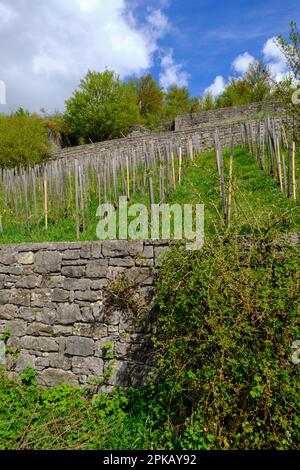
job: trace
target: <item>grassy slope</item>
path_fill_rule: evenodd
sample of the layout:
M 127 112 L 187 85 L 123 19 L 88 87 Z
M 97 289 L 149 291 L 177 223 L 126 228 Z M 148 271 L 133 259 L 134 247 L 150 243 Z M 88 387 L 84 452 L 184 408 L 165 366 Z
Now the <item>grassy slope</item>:
M 172 441 L 176 447 L 173 432 L 169 429 L 168 416 L 164 415 L 158 400 L 139 392 L 128 402 L 118 395 L 113 400 L 102 395 L 92 398 L 85 395 L 82 401 L 82 391 L 72 391 L 65 385 L 56 390 L 42 391 L 34 387 L 16 386 L 0 375 L 0 449 L 128 449 L 156 449 L 165 446 L 161 442 Z M 243 150 L 236 150 L 234 166 L 235 194 L 233 205 L 233 214 L 234 230 L 245 233 L 251 228 L 266 227 L 284 218 L 280 228 L 284 230 L 299 230 L 299 207 L 280 192 L 276 181 L 260 170 L 256 162 Z M 186 169 L 183 182 L 170 196 L 170 203 L 204 203 L 206 218 L 206 237 L 213 237 L 215 233 L 224 230 L 223 222 L 219 214 L 220 200 L 213 152 L 199 155 Z M 24 231 L 16 232 L 14 227 L 6 227 L 1 242 L 7 242 L 58 240 L 74 240 L 75 227 L 72 221 L 65 221 L 62 226 L 50 226 L 48 233 L 41 231 L 28 237 Z M 82 239 L 95 239 L 96 218 L 92 216 L 96 209 L 95 200 L 91 212 L 91 222 L 88 231 L 82 234 Z M 225 170 L 227 175 L 228 154 L 224 154 Z M 138 192 L 133 202 L 141 201 L 142 197 Z
M 299 196 L 297 203 L 288 199 L 280 191 L 276 180 L 272 179 L 268 174 L 260 169 L 256 161 L 243 149 L 236 149 L 233 171 L 234 185 L 234 191 L 232 204 L 233 224 L 234 229 L 246 234 L 250 227 L 266 227 L 276 222 L 283 221 L 283 230 L 295 230 L 300 223 L 299 210 Z M 220 212 L 219 184 L 216 169 L 214 152 L 208 152 L 198 156 L 193 163 L 187 162 L 184 169 L 184 177 L 181 185 L 172 192 L 169 198 L 169 202 L 182 204 L 191 203 L 205 203 L 205 236 L 211 236 L 225 229 Z M 73 241 L 77 238 L 74 220 L 68 219 L 57 225 L 52 224 L 50 217 L 48 232 L 42 227 L 38 229 L 32 225 L 29 235 L 24 227 L 17 227 L 13 224 L 4 223 L 4 232 L 0 236 L 0 243 L 40 242 L 47 241 Z M 89 220 L 85 231 L 80 234 L 80 240 L 95 240 L 97 221 L 96 213 L 97 205 L 97 194 L 91 194 Z M 142 202 L 142 195 L 140 190 L 134 196 L 130 203 Z M 229 154 L 225 151 L 224 156 L 225 177 L 228 173 L 228 166 Z M 156 191 L 158 195 L 158 182 L 154 181 Z M 149 200 L 146 194 L 146 204 L 149 205 Z M 297 174 L 299 175 L 299 160 Z
M 273 225 L 276 221 L 284 223 L 280 226 L 285 230 L 298 230 L 300 222 L 299 199 L 295 202 L 285 196 L 279 189 L 277 180 L 271 178 L 268 173 L 260 169 L 257 162 L 243 149 L 236 149 L 233 167 L 233 182 L 234 188 L 232 202 L 232 225 L 234 230 L 240 233 L 246 233 L 253 228 L 259 230 Z M 225 229 L 221 214 L 219 190 L 219 183 L 216 172 L 214 152 L 204 155 L 200 155 L 190 167 L 186 170 L 183 184 L 174 191 L 170 198 L 172 202 L 184 203 L 188 201 L 194 203 L 205 203 L 205 234 L 210 237 Z M 227 190 L 226 176 L 228 172 L 229 152 L 224 152 L 225 185 Z

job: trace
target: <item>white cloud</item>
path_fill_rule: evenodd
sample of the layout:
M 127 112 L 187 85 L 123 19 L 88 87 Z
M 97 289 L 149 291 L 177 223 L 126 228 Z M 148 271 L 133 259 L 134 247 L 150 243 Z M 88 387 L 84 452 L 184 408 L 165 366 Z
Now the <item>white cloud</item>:
M 15 19 L 17 15 L 15 11 L 11 8 L 11 6 L 6 5 L 2 2 L 0 2 L 0 30 L 1 32 L 1 28 L 5 26 Z
M 157 10 L 150 10 L 150 13 L 147 18 L 148 22 L 152 27 L 153 32 L 156 37 L 160 37 L 164 35 L 169 29 L 170 26 L 169 21 L 166 15 L 164 15 L 160 9 L 155 9 Z
M 290 72 L 284 55 L 278 46 L 275 37 L 272 37 L 267 40 L 264 45 L 262 50 L 264 62 L 266 63 L 270 70 L 273 79 L 278 82 L 290 75 Z M 246 72 L 249 66 L 256 58 L 247 52 L 244 52 L 236 57 L 232 63 L 231 66 L 234 71 L 242 75 Z M 217 96 L 223 92 L 226 86 L 226 82 L 222 76 L 218 75 L 210 86 L 206 88 L 204 93 L 210 92 L 213 96 Z M 229 82 L 234 77 L 228 77 Z
M 249 66 L 255 59 L 252 55 L 247 52 L 246 52 L 242 54 L 241 54 L 237 57 L 236 57 L 232 63 L 232 66 L 233 70 L 237 72 L 237 73 L 244 74 L 247 70 Z
M 188 81 L 189 75 L 183 68 L 183 64 L 177 63 L 174 61 L 173 54 L 173 49 L 169 49 L 166 53 L 161 60 L 161 72 L 159 76 L 159 81 L 161 86 L 166 89 L 172 85 L 176 85 L 179 87 L 183 87 L 188 86 Z
M 1 79 L 0 81 L 0 104 L 6 104 L 6 88 L 5 84 Z
M 86 73 L 88 69 L 102 71 L 106 68 L 115 70 L 122 78 L 134 74 L 139 74 L 149 69 L 152 65 L 154 53 L 159 50 L 158 40 L 167 32 L 170 25 L 168 19 L 160 9 L 148 11 L 143 24 L 137 24 L 127 0 L 48 0 L 44 2 L 37 0 L 30 0 L 30 9 L 24 0 L 13 0 L 14 12 L 10 6 L 11 0 L 0 0 L 0 37 L 1 79 L 7 83 L 8 105 L 4 110 L 9 110 L 20 106 L 37 111 L 43 106 L 50 111 L 56 108 L 63 109 L 64 100 L 70 96 L 75 87 Z M 2 27 L 5 20 L 5 33 Z
M 219 76 L 216 76 L 214 81 L 210 86 L 206 88 L 204 93 L 207 94 L 207 93 L 211 93 L 213 97 L 215 97 L 219 95 L 224 91 L 226 84 L 225 80 L 224 79 L 221 75 L 217 75 Z
M 88 13 L 92 12 L 96 10 L 98 6 L 98 1 L 96 0 L 77 0 L 79 5 L 79 8 L 84 12 L 88 12 Z
M 278 82 L 285 78 L 289 73 L 285 57 L 284 55 L 278 46 L 275 37 L 273 37 L 268 39 L 264 45 L 262 50 L 264 58 L 270 69 L 272 75 L 274 79 Z
M 272 37 L 267 40 L 263 47 L 263 51 L 264 57 L 265 60 L 271 62 L 280 62 L 285 63 L 285 58 L 283 53 L 278 46 L 276 41 L 276 37 Z

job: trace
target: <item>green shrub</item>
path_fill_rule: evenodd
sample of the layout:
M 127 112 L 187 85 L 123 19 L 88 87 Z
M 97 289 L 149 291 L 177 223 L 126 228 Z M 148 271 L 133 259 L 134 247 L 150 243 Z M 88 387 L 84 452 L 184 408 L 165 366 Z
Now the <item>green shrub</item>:
M 29 367 L 25 368 L 21 375 L 21 378 L 22 384 L 27 385 L 35 385 L 36 383 L 36 372 L 32 367 Z
M 119 450 L 160 448 L 160 443 L 163 432 L 163 423 L 161 418 L 166 416 L 159 405 L 154 404 L 154 390 L 146 390 L 128 389 L 125 393 L 115 388 L 113 395 L 102 393 L 91 394 L 87 389 L 75 388 L 65 384 L 56 388 L 42 389 L 36 384 L 34 370 L 28 367 L 21 376 L 22 382 L 9 379 L 4 370 L 0 368 L 0 450 L 10 450 L 14 449 L 23 450 L 65 450 L 69 449 L 78 450 Z
M 70 133 L 70 137 L 78 140 L 82 139 L 87 143 L 121 137 L 127 134 L 133 125 L 140 121 L 139 108 L 136 102 L 137 98 L 133 83 L 122 82 L 117 74 L 111 71 L 107 70 L 101 73 L 89 71 L 81 81 L 79 87 L 74 92 L 71 98 L 66 101 L 65 121 Z
M 177 428 L 181 446 L 186 449 L 291 449 L 300 447 L 300 367 L 292 364 L 292 342 L 300 338 L 299 293 L 300 265 L 299 248 L 279 247 L 275 243 L 247 238 L 247 243 L 234 241 L 207 243 L 201 252 L 189 252 L 178 249 L 173 252 L 163 267 L 158 288 L 158 302 L 160 310 L 156 328 L 157 367 L 160 380 L 166 384 L 166 398 L 169 404 L 169 414 L 173 425 Z
M 43 162 L 49 158 L 51 150 L 51 145 L 47 136 L 47 129 L 43 121 L 39 116 L 31 115 L 19 112 L 14 115 L 8 116 L 0 115 L 0 166 L 4 167 L 27 166 Z

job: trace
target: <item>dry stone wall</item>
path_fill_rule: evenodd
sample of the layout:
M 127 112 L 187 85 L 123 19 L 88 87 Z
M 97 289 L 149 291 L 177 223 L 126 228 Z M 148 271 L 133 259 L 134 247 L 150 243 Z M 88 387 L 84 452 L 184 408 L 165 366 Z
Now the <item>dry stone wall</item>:
M 191 127 L 185 130 L 174 132 L 152 133 L 146 134 L 141 137 L 117 139 L 111 141 L 107 141 L 86 145 L 67 148 L 55 153 L 53 157 L 56 159 L 68 159 L 71 165 L 74 159 L 84 159 L 93 158 L 94 156 L 103 157 L 103 160 L 108 159 L 113 155 L 124 156 L 133 153 L 137 156 L 137 161 L 142 161 L 145 155 L 145 151 L 151 144 L 156 149 L 172 145 L 176 146 L 181 145 L 185 152 L 188 152 L 189 143 L 192 142 L 195 151 L 200 152 L 212 149 L 214 146 L 214 135 L 216 128 L 218 129 L 220 141 L 223 146 L 230 145 L 232 135 L 236 144 L 242 143 L 241 126 L 240 121 L 233 121 L 228 123 L 219 123 L 217 126 L 209 123 L 201 126 Z M 261 128 L 265 125 L 263 120 L 253 120 L 249 121 L 254 129 L 260 121 Z M 286 118 L 277 117 L 274 121 L 280 123 Z
M 211 125 L 215 126 L 225 121 L 252 119 L 260 119 L 267 115 L 276 115 L 284 113 L 284 108 L 278 104 L 278 102 L 271 100 L 272 101 L 259 102 L 237 107 L 229 107 L 197 113 L 191 113 L 178 116 L 175 120 L 175 131 L 180 131 L 188 129 L 192 127 L 206 125 Z
M 55 386 L 64 382 L 76 385 L 94 385 L 105 391 L 115 385 L 126 386 L 142 386 L 154 362 L 150 339 L 152 322 L 155 314 L 153 307 L 154 293 L 153 283 L 163 255 L 169 247 L 167 243 L 162 241 L 98 241 L 100 242 L 0 245 L 0 333 L 9 332 L 9 339 L 6 346 L 8 352 L 2 360 L 11 375 L 19 375 L 27 367 L 33 367 L 37 372 L 38 382 L 43 386 Z

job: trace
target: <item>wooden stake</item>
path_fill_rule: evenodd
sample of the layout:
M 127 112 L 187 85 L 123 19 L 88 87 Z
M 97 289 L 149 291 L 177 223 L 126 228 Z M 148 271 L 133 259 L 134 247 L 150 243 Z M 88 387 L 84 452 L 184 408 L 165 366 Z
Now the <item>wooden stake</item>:
M 176 187 L 176 180 L 175 173 L 174 156 L 173 151 L 171 151 L 171 159 L 172 171 L 172 175 L 173 189 L 177 188 Z
M 26 215 L 26 221 L 27 231 L 29 234 L 30 229 L 29 220 L 29 207 L 28 203 L 27 186 L 27 181 L 26 174 L 25 172 L 22 176 L 23 188 L 24 199 Z
M 293 199 L 296 200 L 296 169 L 295 165 L 296 147 L 295 143 L 293 140 L 292 147 L 292 191 Z
M 229 178 L 228 191 L 227 210 L 227 228 L 230 229 L 231 225 L 231 209 L 232 189 L 232 176 L 233 168 L 234 148 L 234 142 L 232 138 L 231 145 L 231 149 L 229 165 Z
M 48 193 L 47 184 L 47 180 L 48 179 L 44 178 L 44 206 L 45 222 L 45 226 L 46 232 L 48 229 Z
M 81 166 L 78 167 L 79 179 L 80 198 L 81 209 L 82 223 L 82 230 L 86 229 L 85 228 L 85 223 L 84 204 L 84 193 L 83 182 Z
M 278 178 L 280 186 L 281 191 L 283 191 L 282 173 L 281 163 L 280 150 L 279 138 L 277 138 L 276 143 L 277 143 L 277 147 L 276 158 L 277 162 Z
M 288 186 L 287 191 L 287 195 L 289 199 L 291 197 L 291 193 L 292 169 L 292 149 L 290 143 L 288 145 L 288 169 L 287 184 Z
M 182 149 L 180 145 L 179 150 L 179 171 L 178 180 L 179 184 L 181 184 L 182 174 Z
M 191 161 L 193 161 L 193 143 L 190 139 L 189 144 L 189 153 Z
M 78 161 L 79 160 L 75 159 L 75 201 L 76 221 L 76 235 L 78 240 L 80 236 L 79 217 L 79 197 L 78 178 Z
M 119 200 L 118 183 L 117 174 L 116 165 L 116 161 L 114 158 L 113 163 L 113 177 L 114 191 L 115 207 L 118 207 Z
M 285 157 L 283 153 L 282 155 L 282 163 L 283 179 L 283 189 L 286 194 L 287 194 L 288 190 L 287 192 L 287 176 L 286 172 Z
M 128 202 L 130 199 L 130 176 L 129 163 L 129 159 L 127 154 L 126 156 L 126 174 L 127 180 L 126 178 L 127 184 L 127 196 Z
M 225 220 L 226 218 L 226 207 L 225 188 L 225 183 L 224 176 L 223 161 L 222 150 L 220 146 L 219 150 L 219 154 L 220 172 L 220 189 L 221 195 L 222 209 Z
M 159 172 L 159 193 L 160 203 L 162 203 L 164 199 L 164 169 L 162 163 L 162 161 L 160 161 Z
M 217 130 L 216 129 L 214 137 L 215 147 L 215 154 L 217 169 L 219 177 L 220 175 L 220 169 L 219 152 L 219 142 Z

